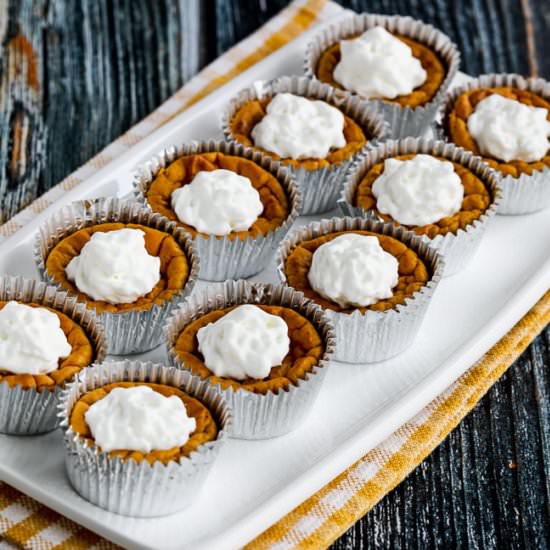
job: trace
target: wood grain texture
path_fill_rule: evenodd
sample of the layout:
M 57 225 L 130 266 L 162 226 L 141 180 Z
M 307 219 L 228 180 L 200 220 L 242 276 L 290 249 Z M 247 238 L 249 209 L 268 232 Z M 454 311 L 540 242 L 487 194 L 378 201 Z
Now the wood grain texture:
M 546 329 L 533 343 L 446 440 L 405 480 L 334 544 L 332 550 L 414 548 L 545 549 L 550 547 L 550 470 L 549 466 L 550 412 L 550 329 Z
M 77 3 L 61 0 L 0 0 L 0 224 L 68 174 L 174 93 L 199 68 L 255 30 L 288 3 L 284 0 L 86 0 Z M 453 433 L 409 477 L 332 546 L 336 550 L 360 548 L 550 548 L 550 329 L 546 329 Z M 463 55 L 462 69 L 471 74 L 494 71 L 538 74 L 550 79 L 550 56 L 544 55 L 550 19 L 549 0 L 351 0 L 341 3 L 357 11 L 409 14 L 436 25 L 455 40 Z
M 0 0 L 0 194 L 1 200 L 0 219 L 2 223 L 45 191 L 57 183 L 174 93 L 208 61 L 206 4 L 198 0 L 105 0 L 74 2 L 59 0 Z

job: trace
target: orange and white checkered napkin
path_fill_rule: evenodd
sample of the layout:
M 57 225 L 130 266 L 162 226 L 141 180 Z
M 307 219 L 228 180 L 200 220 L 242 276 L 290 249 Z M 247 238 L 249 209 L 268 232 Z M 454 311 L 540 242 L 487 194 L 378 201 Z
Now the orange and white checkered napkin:
M 431 453 L 499 378 L 531 341 L 550 321 L 550 290 L 508 334 L 476 364 L 418 414 L 360 460 L 250 543 L 249 548 L 283 549 L 292 548 L 316 549 L 327 546 L 367 512 Z M 0 237 L 11 235 L 44 209 L 118 155 L 177 114 L 312 26 L 329 20 L 343 9 L 328 0 L 299 0 L 294 2 L 253 35 L 236 46 L 208 67 L 154 112 L 91 160 L 0 228 Z M 0 550 L 17 547 L 29 549 L 115 549 L 113 544 L 92 533 L 5 484 L 0 483 Z

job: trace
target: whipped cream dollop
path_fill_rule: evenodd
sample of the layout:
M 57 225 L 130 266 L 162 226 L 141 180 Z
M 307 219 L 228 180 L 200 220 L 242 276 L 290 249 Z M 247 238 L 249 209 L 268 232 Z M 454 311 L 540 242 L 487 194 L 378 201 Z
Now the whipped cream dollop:
M 199 171 L 190 183 L 174 191 L 171 197 L 172 207 L 180 221 L 194 227 L 197 231 L 214 235 L 226 235 L 234 231 L 247 231 L 262 212 L 263 206 L 259 194 L 248 178 L 224 169 L 219 169 L 211 171 Z
M 393 99 L 401 95 L 409 94 L 416 88 L 426 82 L 427 74 L 419 60 L 413 56 L 411 48 L 401 40 L 397 38 L 383 28 L 378 26 L 370 29 L 357 38 L 340 42 L 341 59 L 334 69 L 333 78 L 346 89 L 370 98 L 382 98 Z
M 146 250 L 144 232 L 138 229 L 124 228 L 119 230 L 94 233 L 91 238 L 82 248 L 79 255 L 74 257 L 67 266 L 65 271 L 69 280 L 73 281 L 78 289 L 95 300 L 99 300 L 114 304 L 131 303 L 150 292 L 160 280 L 160 258 L 150 255 Z
M 60 318 L 49 310 L 39 307 L 33 307 L 13 301 L 8 301 L 0 311 L 0 369 L 19 374 L 26 374 L 37 375 L 50 373 L 58 368 L 59 359 L 67 357 L 73 351 L 60 325 Z
M 397 285 L 399 276 L 397 259 L 382 248 L 377 237 L 350 233 L 341 235 L 322 245 L 314 252 L 308 278 L 313 289 L 325 298 L 343 307 L 353 306 L 360 307 L 367 306 L 392 296 L 392 289 Z
M 289 351 L 290 341 L 288 335 L 288 328 L 284 320 L 278 316 L 270 314 L 255 305 L 245 304 L 235 308 L 216 321 L 205 326 L 198 331 L 197 336 L 200 351 L 203 356 L 206 367 L 217 376 L 241 380 L 247 378 L 262 379 L 268 376 L 272 367 L 280 365 Z
M 464 194 L 464 187 L 451 162 L 439 160 L 429 155 L 420 154 L 409 160 L 400 160 L 392 158 L 384 160 L 384 171 L 375 181 L 372 187 L 372 191 L 377 200 L 377 209 L 402 224 L 419 226 L 434 223 L 445 217 L 453 215 L 460 210 Z
M 156 450 L 167 450 L 185 445 L 190 435 L 196 428 L 196 422 L 193 417 L 189 417 L 183 401 L 175 395 L 165 396 L 148 386 L 142 385 L 128 388 L 121 387 L 112 389 L 106 396 L 92 404 L 85 414 L 85 420 L 89 427 L 96 443 L 103 451 L 108 452 L 116 450 L 132 450 L 146 453 Z
M 485 98 L 478 103 L 467 121 L 468 130 L 478 145 L 482 154 L 491 156 L 506 162 L 517 160 L 528 162 L 538 161 L 544 157 L 549 149 L 550 123 L 547 119 L 548 115 L 548 109 L 526 105 L 516 100 L 508 98 L 495 93 Z
M 340 110 L 321 100 L 313 100 L 287 93 L 278 93 L 269 103 L 266 110 L 267 114 L 253 129 L 251 134 L 256 146 L 275 153 L 283 158 L 301 159 L 310 158 L 325 158 L 332 148 L 342 148 L 347 144 L 343 133 L 344 125 L 344 116 Z

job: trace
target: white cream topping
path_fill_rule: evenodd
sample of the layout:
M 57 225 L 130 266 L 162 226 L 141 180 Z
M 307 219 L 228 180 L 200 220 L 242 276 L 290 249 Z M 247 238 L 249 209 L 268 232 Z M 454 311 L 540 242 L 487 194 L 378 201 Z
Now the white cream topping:
M 516 100 L 504 97 L 499 94 L 492 94 L 479 102 L 467 121 L 468 130 L 478 145 L 482 154 L 488 155 L 507 162 L 514 160 L 529 162 L 537 161 L 543 158 L 549 149 L 550 123 L 547 119 L 548 115 L 548 109 L 526 105 Z
M 194 227 L 197 231 L 214 235 L 226 235 L 234 231 L 245 231 L 249 229 L 263 211 L 263 206 L 259 194 L 248 178 L 224 169 L 219 169 L 211 171 L 199 171 L 190 183 L 174 191 L 171 198 L 172 207 L 180 221 Z
M 190 435 L 196 428 L 196 420 L 188 415 L 185 406 L 181 399 L 174 395 L 167 397 L 147 386 L 136 386 L 129 388 L 114 388 L 106 396 L 92 404 L 85 414 L 85 420 L 89 427 L 96 443 L 103 451 L 108 452 L 116 450 L 131 450 L 146 453 L 156 450 L 167 450 L 185 445 Z
M 333 72 L 334 79 L 346 89 L 370 98 L 382 98 L 393 99 L 398 96 L 410 94 L 414 89 L 426 82 L 427 74 L 419 60 L 412 55 L 412 51 L 410 47 L 387 31 L 382 27 L 378 26 L 368 30 L 356 39 L 350 40 L 344 40 L 340 42 L 341 59 Z
M 0 369 L 19 374 L 29 374 L 33 375 L 46 374 L 57 369 L 59 360 L 70 355 L 72 348 L 61 328 L 58 316 L 43 307 L 33 307 L 10 300 L 0 311 Z
M 377 209 L 402 224 L 419 226 L 434 223 L 445 217 L 453 215 L 460 210 L 464 194 L 464 187 L 451 162 L 439 160 L 429 155 L 420 154 L 409 160 L 386 159 L 384 163 L 384 171 L 375 181 L 372 188 L 373 193 L 377 200 Z
M 392 290 L 398 282 L 398 260 L 382 248 L 377 237 L 349 233 L 337 237 L 322 245 L 314 252 L 308 278 L 313 289 L 325 298 L 343 307 L 353 306 L 360 307 L 367 306 L 392 296 Z
M 204 358 L 206 367 L 217 376 L 241 380 L 247 378 L 262 379 L 267 377 L 272 367 L 280 365 L 289 351 L 290 341 L 288 335 L 288 328 L 284 320 L 278 316 L 270 314 L 255 305 L 246 304 L 237 307 L 216 321 L 205 326 L 198 331 L 197 336 L 200 351 Z
M 346 146 L 346 140 L 343 133 L 344 123 L 344 116 L 340 110 L 321 100 L 313 100 L 287 93 L 278 93 L 269 103 L 266 110 L 267 114 L 253 129 L 251 134 L 256 146 L 275 153 L 283 158 L 301 159 L 310 158 L 325 158 L 332 148 L 340 148 Z
M 148 254 L 145 245 L 145 233 L 138 229 L 125 228 L 119 230 L 94 233 L 91 238 L 82 248 L 79 255 L 74 257 L 67 266 L 65 271 L 69 280 L 73 281 L 78 289 L 95 300 L 99 300 L 114 304 L 131 303 L 150 292 L 160 280 L 160 258 Z

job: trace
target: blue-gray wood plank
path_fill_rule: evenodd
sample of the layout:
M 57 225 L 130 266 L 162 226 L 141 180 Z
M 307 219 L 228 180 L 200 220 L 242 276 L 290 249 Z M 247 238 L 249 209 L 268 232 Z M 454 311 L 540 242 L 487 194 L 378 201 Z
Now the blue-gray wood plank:
M 0 0 L 0 224 L 63 178 L 166 99 L 205 64 L 257 28 L 288 3 L 284 0 L 84 0 L 75 3 L 60 0 Z M 550 328 L 546 329 L 444 442 L 412 474 L 332 546 L 338 550 L 356 548 L 550 548 Z M 408 14 L 438 26 L 456 41 L 463 55 L 462 69 L 470 74 L 497 71 L 550 77 L 550 56 L 545 54 L 550 17 L 549 0 L 348 0 L 341 3 L 357 11 Z

